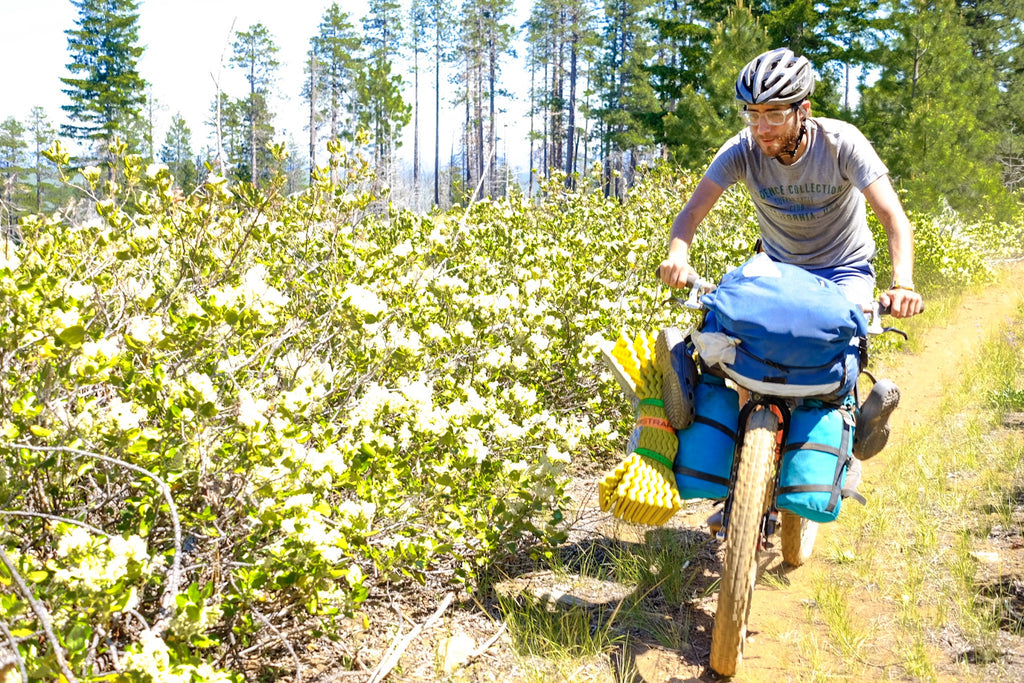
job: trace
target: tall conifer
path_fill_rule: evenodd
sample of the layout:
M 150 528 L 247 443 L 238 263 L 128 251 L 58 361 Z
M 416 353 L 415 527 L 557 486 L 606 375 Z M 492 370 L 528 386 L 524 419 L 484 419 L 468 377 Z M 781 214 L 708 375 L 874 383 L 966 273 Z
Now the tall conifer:
M 133 151 L 138 149 L 138 141 L 133 139 L 133 132 L 140 129 L 141 112 L 146 99 L 146 83 L 136 69 L 144 48 L 138 45 L 138 0 L 70 0 L 78 11 L 77 28 L 66 31 L 71 62 L 66 66 L 71 76 L 60 78 L 67 87 L 62 90 L 70 98 L 70 103 L 62 107 L 71 121 L 61 127 L 62 134 L 72 138 L 98 144 L 104 152 L 116 137 L 124 139 Z

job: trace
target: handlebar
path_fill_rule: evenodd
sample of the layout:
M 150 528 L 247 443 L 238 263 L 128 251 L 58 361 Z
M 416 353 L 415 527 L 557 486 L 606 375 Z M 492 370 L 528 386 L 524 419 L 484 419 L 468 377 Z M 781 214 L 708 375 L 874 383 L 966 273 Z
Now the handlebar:
M 674 297 L 670 300 L 681 301 L 685 307 L 696 310 L 702 308 L 699 298 L 700 294 L 712 291 L 717 287 L 717 284 L 709 280 L 702 278 L 692 271 L 687 275 L 686 286 L 691 288 L 689 297 L 685 301 Z M 660 265 L 655 272 L 656 277 L 660 280 Z
M 686 286 L 690 288 L 690 293 L 686 300 L 676 298 L 670 299 L 681 303 L 688 308 L 698 310 L 702 308 L 699 297 L 702 293 L 706 293 L 715 290 L 718 284 L 700 277 L 692 271 L 687 275 Z M 882 326 L 880 319 L 882 315 L 890 315 L 891 311 L 889 306 L 884 306 L 877 300 L 872 302 L 871 310 L 864 312 L 868 319 L 868 334 L 879 334 L 890 331 L 896 332 L 906 337 L 905 333 L 895 328 Z M 656 277 L 660 280 L 660 265 L 655 272 Z M 922 304 L 922 313 L 925 308 Z

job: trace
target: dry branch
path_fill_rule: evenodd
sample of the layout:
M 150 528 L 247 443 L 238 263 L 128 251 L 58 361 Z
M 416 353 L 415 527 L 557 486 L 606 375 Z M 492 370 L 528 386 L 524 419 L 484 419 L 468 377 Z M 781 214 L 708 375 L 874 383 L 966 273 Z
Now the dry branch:
M 407 634 L 398 638 L 389 648 L 381 662 L 372 674 L 368 683 L 379 683 L 384 680 L 398 663 L 405 651 L 422 632 L 431 628 L 447 609 L 454 598 L 454 593 L 449 592 L 435 612 L 422 624 L 416 626 Z

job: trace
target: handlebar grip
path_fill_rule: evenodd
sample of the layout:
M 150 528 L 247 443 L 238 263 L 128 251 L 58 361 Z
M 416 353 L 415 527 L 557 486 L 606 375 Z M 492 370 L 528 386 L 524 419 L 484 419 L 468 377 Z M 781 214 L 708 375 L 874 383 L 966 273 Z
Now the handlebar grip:
M 685 283 L 687 287 L 691 287 L 695 286 L 705 288 L 713 284 L 702 278 L 695 273 L 691 271 L 688 275 Z M 659 265 L 655 272 L 655 276 L 657 279 L 661 279 L 661 269 Z

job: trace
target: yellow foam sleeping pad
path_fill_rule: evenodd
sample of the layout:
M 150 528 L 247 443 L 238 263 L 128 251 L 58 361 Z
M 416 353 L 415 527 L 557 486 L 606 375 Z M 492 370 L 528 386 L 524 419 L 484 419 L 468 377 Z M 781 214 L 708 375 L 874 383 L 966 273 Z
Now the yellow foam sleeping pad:
M 653 526 L 664 524 L 682 506 L 672 468 L 678 445 L 676 434 L 666 418 L 661 397 L 662 377 L 655 362 L 655 335 L 639 335 L 631 342 L 622 334 L 611 349 L 606 349 L 603 355 L 625 390 L 634 389 L 637 400 L 637 424 L 639 428 L 639 443 L 616 468 L 608 473 L 598 484 L 599 502 L 601 509 L 625 521 Z

